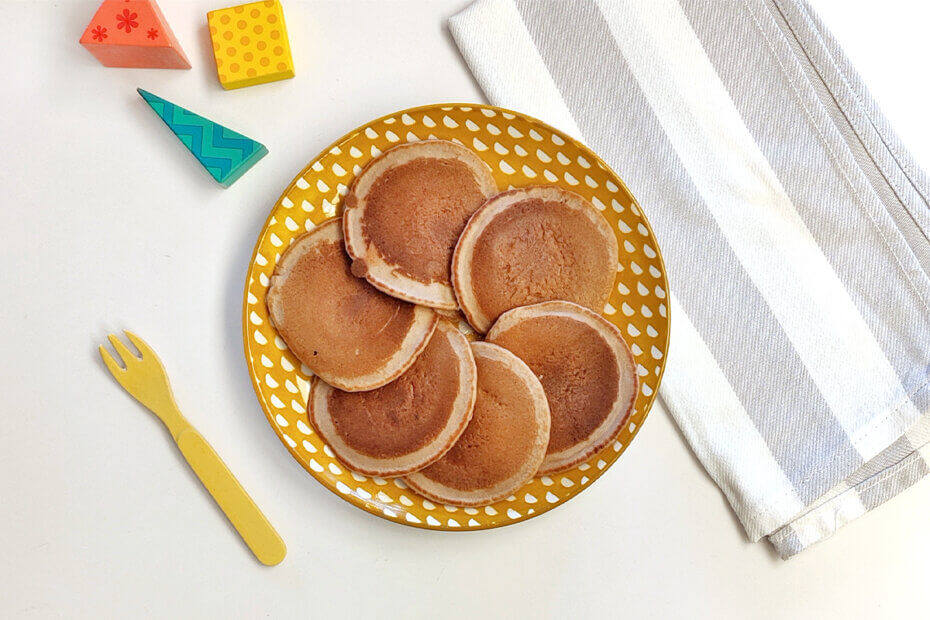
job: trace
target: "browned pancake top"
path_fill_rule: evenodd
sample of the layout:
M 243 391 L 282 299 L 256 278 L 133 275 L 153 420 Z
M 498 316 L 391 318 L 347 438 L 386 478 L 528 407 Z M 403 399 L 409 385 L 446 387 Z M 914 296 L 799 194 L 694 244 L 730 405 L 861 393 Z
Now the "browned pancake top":
M 328 400 L 329 412 L 336 430 L 350 448 L 374 458 L 389 458 L 413 452 L 436 438 L 448 422 L 459 388 L 459 359 L 444 332 L 437 330 L 424 350 L 411 367 L 395 381 L 375 390 L 351 393 L 333 389 Z
M 524 361 L 542 382 L 550 408 L 551 426 L 548 453 L 558 452 L 586 440 L 608 415 L 618 392 L 619 373 L 615 358 L 609 346 L 593 328 L 566 317 L 547 316 L 527 319 L 515 325 L 493 339 L 494 343 L 508 349 Z
M 465 491 L 487 488 L 516 474 L 524 463 L 528 453 L 532 451 L 538 433 L 534 402 L 525 381 L 499 361 L 476 356 L 477 376 L 477 396 L 473 416 L 462 436 L 442 459 L 421 471 L 423 475 L 449 487 Z
M 490 222 L 475 243 L 471 267 L 472 286 L 480 308 L 492 320 L 509 309 L 538 302 L 559 299 L 574 302 L 600 313 L 613 283 L 615 272 L 610 249 L 606 245 L 602 234 L 584 213 L 565 207 L 562 203 L 535 198 L 528 198 L 509 207 Z
M 280 292 L 283 312 L 283 325 L 276 326 L 295 355 L 317 372 L 352 376 L 379 367 L 397 352 L 414 319 L 414 305 L 394 299 L 380 292 L 366 282 L 351 275 L 349 260 L 340 241 L 320 244 L 300 258 L 293 268 Z
M 485 197 L 469 166 L 461 161 L 450 158 L 418 158 L 385 171 L 373 184 L 367 195 L 363 234 L 372 240 L 387 262 L 398 265 L 400 271 L 409 277 L 425 282 L 448 283 L 451 258 L 456 243 L 469 218 L 484 203 Z

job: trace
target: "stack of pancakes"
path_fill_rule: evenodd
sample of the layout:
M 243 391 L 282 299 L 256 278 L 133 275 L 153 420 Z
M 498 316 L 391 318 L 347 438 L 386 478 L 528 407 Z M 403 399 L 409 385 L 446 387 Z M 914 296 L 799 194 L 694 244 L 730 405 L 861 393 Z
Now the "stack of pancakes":
M 603 216 L 581 196 L 551 185 L 499 191 L 487 167 L 471 150 L 452 142 L 430 140 L 397 146 L 372 161 L 356 178 L 346 199 L 344 216 L 327 221 L 294 241 L 278 262 L 266 297 L 270 318 L 287 346 L 315 375 L 309 397 L 308 418 L 339 459 L 352 471 L 375 476 L 404 476 L 409 486 L 428 498 L 453 505 L 478 506 L 506 498 L 535 475 L 565 471 L 595 454 L 614 438 L 629 418 L 639 386 L 633 356 L 618 329 L 600 315 L 613 285 L 618 257 L 616 238 Z M 471 328 L 457 328 L 454 321 L 461 316 Z

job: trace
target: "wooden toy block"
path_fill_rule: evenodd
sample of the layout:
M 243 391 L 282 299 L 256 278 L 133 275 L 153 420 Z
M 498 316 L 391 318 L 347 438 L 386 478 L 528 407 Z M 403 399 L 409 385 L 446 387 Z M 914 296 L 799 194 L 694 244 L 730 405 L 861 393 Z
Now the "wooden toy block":
M 138 92 L 210 174 L 224 187 L 228 187 L 268 152 L 263 145 L 223 126 L 185 109 L 142 89 L 137 89 Z
M 218 78 L 224 89 L 235 89 L 294 77 L 294 70 L 282 8 L 278 0 L 267 0 L 207 12 L 207 17 L 216 61 Z
M 190 69 L 191 65 L 161 12 L 154 0 L 104 0 L 80 39 L 80 44 L 90 51 L 105 67 Z

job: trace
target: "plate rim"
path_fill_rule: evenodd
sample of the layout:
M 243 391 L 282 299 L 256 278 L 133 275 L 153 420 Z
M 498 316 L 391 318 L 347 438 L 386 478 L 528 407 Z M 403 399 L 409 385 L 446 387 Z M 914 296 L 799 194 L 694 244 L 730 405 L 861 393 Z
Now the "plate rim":
M 343 142 L 363 131 L 370 126 L 404 114 L 449 108 L 480 108 L 492 110 L 502 115 L 515 115 L 542 126 L 554 134 L 591 154 L 596 162 L 616 178 L 622 188 L 632 199 L 651 238 L 656 240 L 656 257 L 661 267 L 662 282 L 670 298 L 667 269 L 658 239 L 647 215 L 622 178 L 592 149 L 574 137 L 533 116 L 517 111 L 485 103 L 467 102 L 442 102 L 403 108 L 366 121 L 342 135 L 322 149 L 298 171 L 273 203 L 259 231 L 246 269 L 244 291 L 242 297 L 242 328 L 243 350 L 248 374 L 258 404 L 275 435 L 297 463 L 324 489 L 366 513 L 397 525 L 438 532 L 466 532 L 487 530 L 516 525 L 551 512 L 560 507 L 598 482 L 606 472 L 627 450 L 644 425 L 655 403 L 666 370 L 667 362 L 662 364 L 652 393 L 643 409 L 642 419 L 631 432 L 629 440 L 623 445 L 609 465 L 592 480 L 567 499 L 540 512 L 522 515 L 518 518 L 507 521 L 483 522 L 478 525 L 457 528 L 444 525 L 438 526 L 390 518 L 380 511 L 369 510 L 364 501 L 356 496 L 339 493 L 336 488 L 323 482 L 290 444 L 284 440 L 283 433 L 277 426 L 272 413 L 263 402 L 258 377 L 252 370 L 249 331 L 249 312 L 250 276 L 262 243 L 264 231 L 269 227 L 278 205 L 292 190 L 308 168 Z M 666 304 L 666 318 L 667 327 L 663 343 L 663 350 L 667 360 L 671 333 L 672 317 L 671 304 Z

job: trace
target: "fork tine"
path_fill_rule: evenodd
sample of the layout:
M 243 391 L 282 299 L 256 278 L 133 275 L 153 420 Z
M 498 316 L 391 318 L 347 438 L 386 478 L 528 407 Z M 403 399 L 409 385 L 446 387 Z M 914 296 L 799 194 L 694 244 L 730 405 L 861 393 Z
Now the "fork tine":
M 120 374 L 126 371 L 117 362 L 103 345 L 99 345 L 99 352 L 105 364 L 111 373 L 115 377 L 119 378 Z
M 138 350 L 144 359 L 146 356 L 152 356 L 156 357 L 153 350 L 139 337 L 133 333 L 127 330 L 123 330 L 127 337 Z
M 107 335 L 109 341 L 115 349 L 117 353 L 122 359 L 123 363 L 128 367 L 131 360 L 136 360 L 137 362 L 139 358 L 133 354 L 123 342 L 114 334 Z

